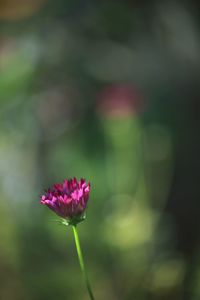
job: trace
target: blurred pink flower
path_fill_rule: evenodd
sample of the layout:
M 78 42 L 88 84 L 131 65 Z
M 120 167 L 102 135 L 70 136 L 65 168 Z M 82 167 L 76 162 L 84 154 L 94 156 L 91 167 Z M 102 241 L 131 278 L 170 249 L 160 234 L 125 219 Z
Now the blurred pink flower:
M 121 117 L 125 116 L 134 115 L 138 113 L 141 109 L 141 103 L 142 98 L 138 91 L 132 87 L 127 85 L 115 85 L 105 88 L 100 94 L 98 104 L 98 110 L 100 114 L 108 117 Z
M 41 196 L 41 200 L 40 203 L 46 205 L 58 215 L 63 218 L 66 218 L 69 222 L 73 223 L 77 223 L 83 219 L 84 212 L 86 208 L 89 197 L 90 189 L 90 183 L 87 184 L 83 178 L 78 181 L 75 177 L 72 179 L 66 179 L 61 183 L 56 184 L 52 187 L 47 190 L 45 194 Z

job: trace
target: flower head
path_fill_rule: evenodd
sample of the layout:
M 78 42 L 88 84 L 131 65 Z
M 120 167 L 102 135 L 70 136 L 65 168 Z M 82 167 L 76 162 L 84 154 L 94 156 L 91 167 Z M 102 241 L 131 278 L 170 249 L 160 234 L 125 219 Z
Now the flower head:
M 103 89 L 102 91 L 99 95 L 97 107 L 100 114 L 100 115 L 111 118 L 113 117 L 116 118 L 120 118 L 137 115 L 141 110 L 144 101 L 139 91 L 135 88 L 131 86 L 125 85 L 113 85 Z
M 58 215 L 63 218 L 67 219 L 69 223 L 74 224 L 80 222 L 83 218 L 84 213 L 86 208 L 89 197 L 90 189 L 90 183 L 87 184 L 83 178 L 78 181 L 75 177 L 72 179 L 64 179 L 63 183 L 59 183 L 54 185 L 46 191 L 44 195 L 42 195 L 40 203 L 46 205 Z

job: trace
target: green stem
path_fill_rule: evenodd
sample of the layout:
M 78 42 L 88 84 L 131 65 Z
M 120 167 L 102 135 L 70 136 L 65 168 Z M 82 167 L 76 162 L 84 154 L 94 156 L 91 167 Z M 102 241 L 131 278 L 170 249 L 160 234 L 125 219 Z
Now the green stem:
M 86 270 L 82 253 L 81 249 L 80 242 L 76 225 L 72 225 L 74 236 L 77 251 L 80 267 L 83 274 L 84 279 L 89 295 L 91 300 L 95 300 L 94 296 L 93 295 L 92 291 L 87 274 Z

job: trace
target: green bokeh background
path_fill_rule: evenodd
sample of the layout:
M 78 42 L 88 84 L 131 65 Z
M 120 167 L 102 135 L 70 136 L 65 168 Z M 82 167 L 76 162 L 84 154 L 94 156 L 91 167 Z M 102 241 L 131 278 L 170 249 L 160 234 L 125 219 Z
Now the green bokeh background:
M 83 177 L 91 182 L 91 194 L 87 211 L 87 219 L 78 228 L 89 275 L 96 299 L 113 300 L 180 299 L 195 300 L 200 298 L 199 238 L 200 226 L 198 221 L 200 211 L 199 196 L 199 115 L 200 109 L 199 70 L 199 1 L 85 1 L 38 1 L 33 5 L 34 0 L 17 2 L 9 0 L 0 2 L 0 299 L 5 300 L 83 300 L 88 298 L 79 268 L 71 228 L 59 225 L 57 216 L 39 203 L 40 196 L 45 188 L 68 177 Z M 130 95 L 135 106 L 126 113 L 121 107 L 117 114 L 107 113 L 100 108 L 100 103 L 105 100 L 103 94 L 109 87 L 113 88 L 112 100 L 118 97 L 118 87 L 134 93 Z M 125 102 L 126 92 L 119 97 Z M 118 104 L 113 101 L 113 111 Z

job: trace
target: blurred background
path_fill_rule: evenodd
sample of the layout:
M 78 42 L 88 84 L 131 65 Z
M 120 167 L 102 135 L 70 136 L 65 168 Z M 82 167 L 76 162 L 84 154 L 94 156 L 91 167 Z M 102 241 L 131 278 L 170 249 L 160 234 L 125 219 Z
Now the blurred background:
M 200 138 L 200 2 L 192 0 L 168 1 L 111 0 L 107 1 L 51 0 L 0 0 L 0 300 L 51 300 L 56 299 L 83 300 L 88 298 L 79 268 L 71 228 L 58 225 L 57 216 L 39 203 L 40 196 L 45 188 L 68 177 L 83 177 L 90 181 L 92 189 L 87 214 L 87 220 L 79 226 L 80 237 L 89 275 L 97 300 L 144 300 L 148 299 L 195 300 L 200 299 Z

